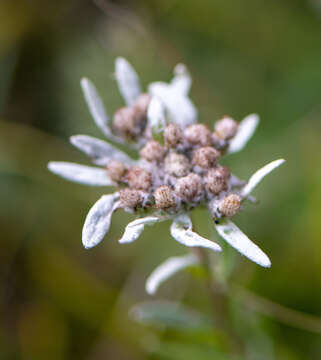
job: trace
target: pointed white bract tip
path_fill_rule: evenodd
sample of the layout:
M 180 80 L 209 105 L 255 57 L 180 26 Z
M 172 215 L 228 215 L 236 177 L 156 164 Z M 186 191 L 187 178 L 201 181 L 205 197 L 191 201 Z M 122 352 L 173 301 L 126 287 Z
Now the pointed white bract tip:
M 146 284 L 145 289 L 146 293 L 151 296 L 154 296 L 156 292 L 156 289 L 155 289 L 151 287 Z
M 248 182 L 242 190 L 240 195 L 244 198 L 248 197 L 257 185 L 261 182 L 263 178 L 275 169 L 284 163 L 286 161 L 283 159 L 280 159 L 273 161 L 263 167 L 254 173 L 251 177 Z
M 90 97 L 92 96 L 96 96 L 96 90 L 93 84 L 88 78 L 84 77 L 83 77 L 80 82 L 81 87 L 89 107 L 90 107 L 90 101 L 91 103 Z
M 121 244 L 129 243 L 133 242 L 139 238 L 139 237 L 142 233 L 144 229 L 144 225 L 142 225 L 128 226 L 131 224 L 128 224 L 125 229 L 125 231 L 122 237 L 118 242 Z
M 74 147 L 77 142 L 77 135 L 73 135 L 69 137 L 69 141 L 73 146 L 74 144 Z
M 152 225 L 161 220 L 157 217 L 153 216 L 148 216 L 143 218 L 139 218 L 131 222 L 126 226 L 125 231 L 121 239 L 119 239 L 119 243 L 122 244 L 126 243 L 130 243 L 138 239 L 139 237 L 142 233 L 144 229 L 145 225 Z
M 178 63 L 174 68 L 174 75 L 178 76 L 180 75 L 184 75 L 189 73 L 187 68 L 185 64 L 181 63 Z
M 84 184 L 92 186 L 115 186 L 115 183 L 110 179 L 106 170 L 99 168 L 88 166 L 80 165 L 75 163 L 63 162 L 50 162 L 48 165 L 48 169 L 55 174 L 63 178 L 77 183 Z
M 106 112 L 103 102 L 98 93 L 94 85 L 90 80 L 86 78 L 82 78 L 80 83 L 84 96 L 86 102 L 88 106 L 90 112 L 96 124 L 106 135 L 110 133 L 108 126 L 109 118 Z
M 87 250 L 88 250 L 96 246 L 97 244 L 98 246 L 98 242 L 96 243 L 94 243 L 90 246 L 86 244 L 85 245 L 83 241 L 82 241 L 84 249 Z
M 115 62 L 115 66 L 121 66 L 125 63 L 126 64 L 128 64 L 128 62 L 124 57 L 118 56 L 117 58 L 116 56 Z
M 254 262 L 263 267 L 267 268 L 271 266 L 271 262 L 267 255 L 255 244 L 237 227 L 234 223 L 227 219 L 223 219 L 220 223 L 215 226 L 219 234 L 227 243 L 233 247 L 243 255 Z
M 245 128 L 245 124 L 248 131 L 254 132 L 259 124 L 260 120 L 260 118 L 258 114 L 253 113 L 246 116 L 241 122 Z
M 127 66 L 130 66 L 126 59 L 122 57 L 117 57 L 115 60 L 115 70 L 116 80 L 117 78 L 117 74 L 119 74 L 120 70 L 121 72 L 123 68 Z
M 65 164 L 65 162 L 54 161 L 50 161 L 47 165 L 48 170 L 49 170 L 53 173 L 57 175 L 59 175 L 59 172 L 60 164 Z
M 47 165 L 48 170 L 54 174 L 64 178 L 68 180 L 73 181 L 73 180 L 66 176 L 64 176 L 64 171 L 60 169 L 62 168 L 60 167 L 64 168 L 64 164 L 66 164 L 65 162 L 53 161 L 49 161 Z
M 155 269 L 148 278 L 145 286 L 146 292 L 150 295 L 154 295 L 157 291 L 160 285 L 181 270 L 198 263 L 197 257 L 193 254 L 188 254 L 188 255 L 173 257 L 169 258 Z
M 233 153 L 241 151 L 246 145 L 247 143 L 253 135 L 259 123 L 259 116 L 256 114 L 251 114 L 247 116 L 246 116 L 239 124 L 237 133 L 233 139 L 231 141 L 228 149 L 228 153 Z
M 158 286 L 157 286 L 153 284 L 148 283 L 149 278 L 145 285 L 145 290 L 148 295 L 153 296 L 156 294 Z
M 121 57 L 117 57 L 115 61 L 115 75 L 117 82 L 119 90 L 124 99 L 126 104 L 130 106 L 134 104 L 137 98 L 141 94 L 141 89 L 138 76 L 136 72 L 132 66 L 125 58 Z
M 96 165 L 106 166 L 110 160 L 117 160 L 122 162 L 127 165 L 131 165 L 135 162 L 129 156 L 122 151 L 115 147 L 104 141 L 90 136 L 84 135 L 73 135 L 70 138 L 70 143 L 81 151 L 82 151 L 92 159 Z
M 133 70 L 133 69 L 132 65 L 123 57 L 117 57 L 115 60 L 115 70 L 118 71 L 127 71 L 128 67 L 129 68 Z
M 243 121 L 255 123 L 257 125 L 258 125 L 260 118 L 258 114 L 254 113 L 252 114 L 250 114 L 246 116 L 243 120 Z
M 263 267 L 270 268 L 272 264 L 269 258 L 267 258 L 262 265 Z
M 82 79 L 81 77 L 80 83 L 82 87 L 86 87 L 90 82 L 88 78 L 84 77 Z

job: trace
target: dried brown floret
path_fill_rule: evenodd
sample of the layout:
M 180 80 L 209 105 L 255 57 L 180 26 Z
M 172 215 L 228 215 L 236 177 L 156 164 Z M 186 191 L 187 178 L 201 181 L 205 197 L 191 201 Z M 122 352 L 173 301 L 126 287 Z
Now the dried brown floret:
M 238 128 L 238 123 L 234 120 L 231 118 L 227 116 L 224 117 L 224 118 L 220 120 L 215 123 L 215 133 L 218 138 L 224 140 L 228 140 L 235 136 L 236 133 Z
M 130 208 L 134 209 L 141 206 L 143 201 L 143 198 L 140 191 L 139 191 L 135 189 L 125 188 L 119 191 L 120 201 L 120 206 L 124 208 Z
M 190 201 L 194 199 L 196 197 L 201 195 L 203 189 L 202 180 L 200 176 L 196 174 L 192 173 L 190 173 L 190 174 L 177 180 L 176 184 L 175 185 L 175 191 L 176 195 L 182 199 L 184 201 Z
M 169 148 L 174 148 L 180 143 L 182 143 L 183 139 L 183 133 L 181 129 L 178 125 L 171 123 L 167 125 L 164 130 L 164 136 L 165 146 Z
M 219 206 L 219 210 L 223 216 L 230 217 L 234 216 L 235 215 L 239 212 L 241 205 L 241 197 L 238 195 L 234 194 L 230 194 L 224 198 Z
M 186 176 L 190 171 L 191 166 L 189 160 L 185 155 L 179 154 L 175 152 L 170 152 L 165 158 L 164 165 L 164 169 L 167 174 L 178 177 Z
M 207 169 L 214 166 L 216 162 L 220 156 L 220 152 L 214 148 L 209 146 L 205 147 L 202 147 L 194 151 L 193 160 L 194 165 Z
M 211 145 L 211 132 L 207 126 L 203 124 L 194 124 L 187 127 L 184 132 L 185 137 L 188 141 L 190 143 L 193 145 L 207 146 Z
M 151 140 L 144 146 L 140 152 L 140 156 L 146 160 L 152 162 L 150 161 L 155 161 L 159 162 L 160 161 L 164 158 L 165 152 L 165 148 L 158 142 L 154 140 Z
M 175 202 L 174 193 L 172 189 L 168 186 L 164 185 L 159 187 L 153 193 L 155 201 L 155 207 L 161 209 L 165 209 L 170 208 L 175 206 Z
M 152 175 L 146 170 L 140 167 L 136 166 L 134 166 L 128 170 L 125 181 L 126 180 L 130 188 L 136 189 L 139 190 L 148 191 L 150 188 L 152 184 Z
M 117 182 L 121 181 L 124 176 L 126 172 L 126 165 L 121 162 L 116 160 L 112 160 L 107 164 L 106 168 L 108 172 L 109 176 L 112 180 Z
M 115 112 L 113 125 L 116 133 L 125 137 L 135 138 L 137 131 L 135 117 L 135 112 L 134 108 L 130 107 L 122 107 Z
M 136 139 L 140 135 L 142 134 L 144 129 L 146 125 L 146 109 L 143 107 L 148 105 L 143 104 L 143 99 L 139 101 L 139 97 L 138 99 L 139 102 L 132 107 L 123 107 L 117 110 L 114 115 L 114 120 L 113 124 L 116 134 L 120 135 L 124 137 L 132 139 Z
M 209 170 L 205 177 L 204 182 L 205 180 L 205 187 L 207 191 L 216 195 L 223 191 L 226 191 L 228 187 L 227 185 L 230 175 L 229 168 L 220 166 L 221 167 L 214 168 Z

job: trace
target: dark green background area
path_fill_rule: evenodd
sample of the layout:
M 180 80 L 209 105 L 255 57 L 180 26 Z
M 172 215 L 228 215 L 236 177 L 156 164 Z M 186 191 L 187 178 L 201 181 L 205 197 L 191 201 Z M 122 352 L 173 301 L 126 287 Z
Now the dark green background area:
M 89 164 L 88 160 L 68 143 L 68 136 L 79 133 L 102 137 L 89 115 L 79 85 L 80 78 L 85 75 L 96 84 L 110 115 L 123 104 L 113 76 L 115 56 L 124 56 L 134 65 L 144 85 L 156 80 L 170 80 L 175 63 L 185 62 L 193 77 L 192 98 L 199 110 L 199 120 L 210 125 L 226 113 L 239 120 L 249 113 L 258 113 L 262 119 L 258 131 L 244 151 L 225 160 L 235 174 L 246 180 L 257 169 L 270 161 L 281 157 L 287 160 L 286 164 L 265 179 L 255 192 L 259 205 L 247 205 L 235 221 L 272 259 L 272 269 L 262 269 L 229 249 L 225 249 L 227 261 L 238 269 L 231 275 L 231 302 L 235 310 L 235 327 L 243 336 L 248 348 L 246 360 L 317 360 L 321 358 L 321 36 L 321 0 L 286 0 L 282 1 L 244 0 L 183 0 L 97 1 L 82 0 L 36 1 L 1 0 L 0 7 L 0 216 L 1 239 L 0 264 L 0 358 L 26 360 L 99 359 L 236 359 L 225 354 L 220 335 L 213 331 L 186 332 L 181 329 L 139 325 L 127 313 L 135 303 L 151 299 L 144 293 L 144 281 L 153 268 L 168 257 L 185 253 L 186 249 L 170 238 L 167 223 L 148 228 L 137 242 L 126 246 L 117 242 L 131 216 L 120 212 L 114 216 L 110 233 L 100 245 L 87 252 L 81 245 L 82 224 L 90 207 L 106 190 L 69 183 L 49 173 L 46 168 L 48 160 L 62 160 Z M 202 277 L 178 274 L 161 288 L 157 298 L 179 300 L 210 318 L 211 308 Z M 206 211 L 198 211 L 194 217 L 198 232 L 212 239 L 218 238 Z M 305 316 L 287 312 L 284 307 L 303 312 Z

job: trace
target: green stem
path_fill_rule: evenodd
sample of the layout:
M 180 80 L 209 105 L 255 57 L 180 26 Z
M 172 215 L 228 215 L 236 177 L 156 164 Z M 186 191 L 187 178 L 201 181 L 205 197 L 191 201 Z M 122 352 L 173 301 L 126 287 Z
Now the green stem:
M 213 273 L 209 258 L 207 253 L 204 248 L 195 248 L 194 250 L 204 268 L 206 272 L 206 279 L 209 296 L 212 304 L 212 308 L 214 319 L 214 324 L 220 329 L 228 335 L 231 342 L 231 349 L 233 353 L 238 354 L 243 354 L 243 345 L 238 335 L 235 333 L 230 316 L 229 303 L 228 297 L 226 294 L 226 290 L 223 284 L 219 283 Z

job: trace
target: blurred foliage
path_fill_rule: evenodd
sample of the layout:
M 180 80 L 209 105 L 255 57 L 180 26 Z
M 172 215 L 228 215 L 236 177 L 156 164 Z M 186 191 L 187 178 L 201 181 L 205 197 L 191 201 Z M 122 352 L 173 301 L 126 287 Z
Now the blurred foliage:
M 185 359 L 238 359 L 224 354 L 225 348 L 223 335 L 213 329 L 188 332 L 164 326 L 160 329 L 134 321 L 128 314 L 133 305 L 147 299 L 144 289 L 145 277 L 169 255 L 180 254 L 185 250 L 169 238 L 166 223 L 148 229 L 137 243 L 125 247 L 116 243 L 131 216 L 116 213 L 108 238 L 97 248 L 85 252 L 80 241 L 82 223 L 90 206 L 101 194 L 102 189 L 93 189 L 69 183 L 48 173 L 46 163 L 50 160 L 63 160 L 86 163 L 87 159 L 68 144 L 68 137 L 76 132 L 101 136 L 90 118 L 79 87 L 79 79 L 86 74 L 98 87 L 110 114 L 122 104 L 113 76 L 113 61 L 118 54 L 127 57 L 137 70 L 144 84 L 154 80 L 169 79 L 174 64 L 185 62 L 193 75 L 192 98 L 199 108 L 200 120 L 209 123 L 227 113 L 239 120 L 249 112 L 258 112 L 262 119 L 258 132 L 244 151 L 225 160 L 237 175 L 246 179 L 260 166 L 282 156 L 288 160 L 283 169 L 267 178 L 255 193 L 260 201 L 258 206 L 248 206 L 235 222 L 271 256 L 273 267 L 269 270 L 262 269 L 226 248 L 224 258 L 215 257 L 219 273 L 228 274 L 231 285 L 231 307 L 236 330 L 245 342 L 246 359 L 288 360 L 321 359 L 320 321 L 321 313 L 321 169 L 320 164 L 321 142 L 321 9 L 319 0 L 264 1 L 260 0 L 227 1 L 219 0 L 140 0 L 136 1 L 78 0 L 48 1 L 32 0 L 1 0 L 0 5 L 0 177 L 2 243 L 0 259 L 1 301 L 0 346 L 2 359 Z M 179 274 L 160 289 L 159 298 L 183 302 L 211 320 L 211 306 L 202 277 Z M 214 229 L 204 212 L 194 213 L 198 229 L 204 236 L 215 237 Z M 238 287 L 245 288 L 261 296 L 246 296 Z

